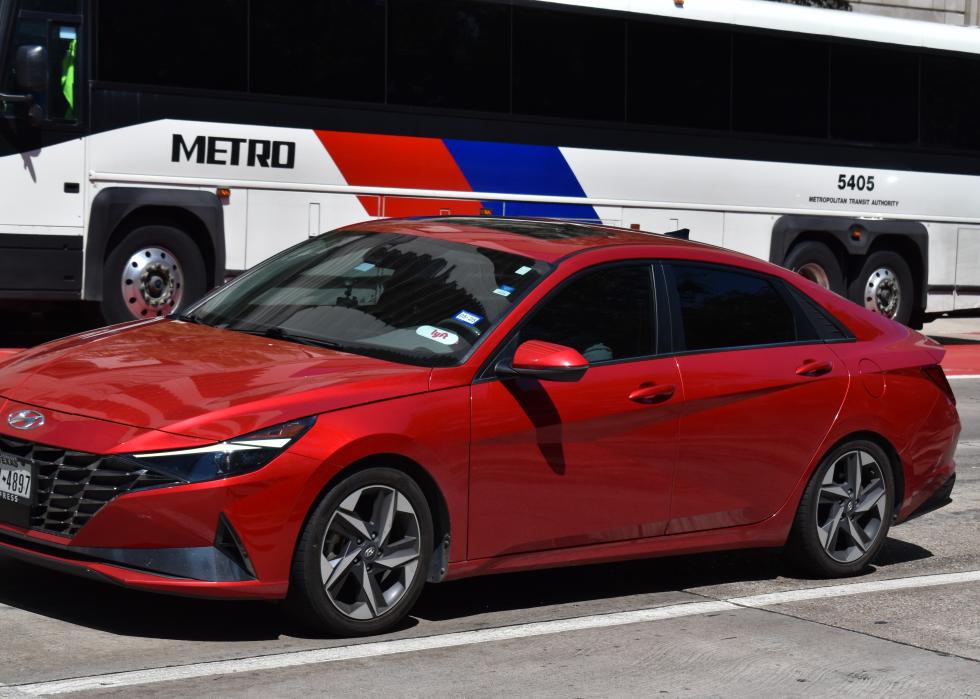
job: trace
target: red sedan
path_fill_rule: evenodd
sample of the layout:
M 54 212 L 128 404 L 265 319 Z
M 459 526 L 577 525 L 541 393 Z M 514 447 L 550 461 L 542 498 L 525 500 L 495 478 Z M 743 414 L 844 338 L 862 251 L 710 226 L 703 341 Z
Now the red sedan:
M 283 598 L 292 610 L 332 633 L 364 634 L 388 628 L 409 612 L 425 582 L 543 567 L 745 547 L 781 547 L 817 576 L 855 575 L 875 559 L 891 526 L 952 488 L 959 423 L 953 396 L 939 364 L 944 351 L 932 341 L 772 265 L 716 248 L 634 231 L 565 222 L 484 218 L 373 221 L 335 231 L 296 246 L 236 279 L 179 316 L 117 326 L 57 341 L 8 358 L 0 368 L 0 551 L 51 567 L 145 590 L 225 598 Z

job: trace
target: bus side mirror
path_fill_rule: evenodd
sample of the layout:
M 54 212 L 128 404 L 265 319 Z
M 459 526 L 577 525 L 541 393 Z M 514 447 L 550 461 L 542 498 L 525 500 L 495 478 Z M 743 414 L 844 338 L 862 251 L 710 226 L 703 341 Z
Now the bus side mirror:
M 24 45 L 17 48 L 15 60 L 16 76 L 18 87 L 28 93 L 44 93 L 47 87 L 48 77 L 48 57 L 46 48 L 40 45 Z

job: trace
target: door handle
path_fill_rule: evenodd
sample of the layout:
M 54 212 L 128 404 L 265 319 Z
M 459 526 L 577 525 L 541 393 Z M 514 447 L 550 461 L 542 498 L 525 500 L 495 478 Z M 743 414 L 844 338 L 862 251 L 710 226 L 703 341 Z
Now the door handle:
M 651 404 L 667 400 L 674 395 L 676 389 L 675 385 L 669 384 L 651 384 L 647 383 L 642 385 L 630 393 L 628 397 L 631 401 L 644 404 Z
M 832 362 L 828 361 L 806 359 L 801 366 L 796 369 L 796 374 L 800 376 L 815 377 L 829 373 L 833 368 Z

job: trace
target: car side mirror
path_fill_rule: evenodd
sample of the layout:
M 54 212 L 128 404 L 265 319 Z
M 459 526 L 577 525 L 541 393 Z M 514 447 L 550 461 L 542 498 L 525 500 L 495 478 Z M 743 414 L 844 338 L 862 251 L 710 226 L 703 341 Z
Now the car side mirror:
M 48 79 L 48 57 L 46 48 L 40 45 L 24 45 L 17 48 L 15 60 L 16 76 L 18 87 L 28 93 L 42 93 L 46 91 Z
M 512 360 L 501 360 L 495 368 L 495 372 L 501 379 L 524 377 L 550 381 L 574 382 L 580 380 L 589 368 L 589 363 L 576 349 L 553 343 L 536 340 L 531 340 L 523 343 L 518 347 Z

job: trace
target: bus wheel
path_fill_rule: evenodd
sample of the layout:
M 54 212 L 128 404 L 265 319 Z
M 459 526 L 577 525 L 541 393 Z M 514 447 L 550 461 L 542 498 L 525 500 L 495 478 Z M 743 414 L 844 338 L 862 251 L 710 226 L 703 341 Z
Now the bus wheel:
M 787 256 L 783 266 L 797 273 L 815 283 L 836 293 L 843 295 L 845 291 L 844 278 L 840 263 L 830 248 L 822 243 L 815 241 L 805 241 L 793 247 Z
M 189 235 L 178 229 L 163 225 L 149 225 L 136 228 L 124 237 L 108 254 L 103 273 L 102 313 L 107 322 L 114 323 L 164 316 L 179 310 L 202 296 L 206 290 L 206 273 L 203 255 Z
M 904 324 L 908 324 L 913 311 L 914 284 L 909 266 L 899 254 L 891 251 L 877 251 L 867 257 L 858 276 L 851 282 L 850 293 L 851 299 L 868 309 Z

